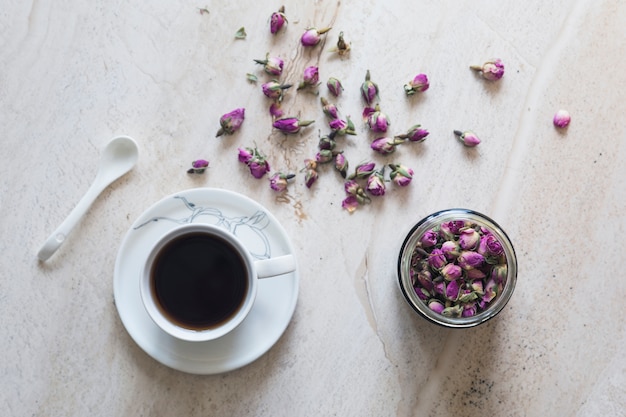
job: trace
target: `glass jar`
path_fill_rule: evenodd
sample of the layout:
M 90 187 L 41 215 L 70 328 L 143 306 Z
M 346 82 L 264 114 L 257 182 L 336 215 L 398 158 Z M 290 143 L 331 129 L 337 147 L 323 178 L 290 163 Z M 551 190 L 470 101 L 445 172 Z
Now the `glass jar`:
M 433 323 L 452 328 L 468 328 L 486 322 L 502 310 L 513 294 L 517 277 L 517 261 L 513 246 L 507 235 L 497 223 L 485 215 L 468 209 L 455 208 L 436 212 L 420 220 L 410 231 L 403 242 L 398 259 L 398 282 L 402 293 L 409 304 L 418 314 Z

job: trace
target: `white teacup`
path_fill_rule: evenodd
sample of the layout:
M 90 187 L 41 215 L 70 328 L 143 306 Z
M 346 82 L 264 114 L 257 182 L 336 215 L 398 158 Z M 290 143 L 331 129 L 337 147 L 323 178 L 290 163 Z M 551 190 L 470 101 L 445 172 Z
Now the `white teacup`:
M 296 266 L 295 259 L 292 254 L 256 261 L 240 240 L 227 230 L 209 224 L 193 223 L 175 228 L 159 239 L 152 248 L 143 268 L 140 284 L 140 291 L 143 303 L 150 317 L 165 332 L 178 339 L 189 341 L 209 341 L 225 335 L 237 327 L 249 313 L 255 301 L 259 279 L 277 276 L 294 271 Z

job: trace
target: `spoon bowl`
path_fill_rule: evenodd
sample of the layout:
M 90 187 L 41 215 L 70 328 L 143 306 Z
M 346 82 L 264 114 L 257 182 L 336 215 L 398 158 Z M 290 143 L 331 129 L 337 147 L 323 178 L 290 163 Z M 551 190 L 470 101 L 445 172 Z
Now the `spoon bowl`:
M 135 141 L 131 138 L 127 136 L 117 136 L 110 141 L 105 147 L 101 156 L 99 167 L 96 177 L 87 192 L 68 216 L 54 232 L 49 237 L 38 252 L 37 256 L 41 261 L 45 261 L 51 257 L 58 249 L 65 240 L 67 236 L 84 215 L 101 192 L 109 185 L 132 169 L 136 164 L 138 157 L 138 147 Z

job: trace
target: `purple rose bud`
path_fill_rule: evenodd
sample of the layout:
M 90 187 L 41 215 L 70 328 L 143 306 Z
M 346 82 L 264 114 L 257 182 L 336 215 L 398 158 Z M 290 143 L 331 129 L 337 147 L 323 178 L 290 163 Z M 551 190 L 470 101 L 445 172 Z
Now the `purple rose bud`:
M 486 276 L 485 272 L 484 272 L 480 269 L 471 269 L 465 272 L 468 279 L 484 279 Z
M 460 288 L 459 280 L 454 280 L 447 283 L 445 295 L 447 299 L 451 301 L 455 301 L 459 298 Z
M 483 280 L 481 279 L 476 279 L 471 282 L 471 290 L 480 295 L 484 294 Z
M 361 86 L 361 95 L 368 105 L 368 106 L 372 104 L 375 99 L 378 95 L 379 91 L 377 84 L 370 80 L 370 73 L 368 69 L 366 73 L 365 80 Z
M 477 311 L 476 305 L 474 304 L 467 304 L 463 306 L 462 318 L 463 317 L 471 317 L 476 315 Z
M 432 296 L 429 291 L 424 288 L 416 287 L 414 289 L 416 293 L 416 294 L 420 300 L 425 301 L 429 300 Z
M 477 251 L 481 254 L 485 256 L 499 256 L 503 254 L 504 250 L 500 242 L 493 234 L 489 233 L 482 236 Z
M 433 290 L 436 294 L 443 295 L 445 294 L 446 289 L 446 285 L 445 281 L 434 281 L 433 284 Z
M 276 34 L 283 27 L 285 23 L 288 23 L 287 19 L 284 13 L 285 11 L 284 6 L 281 6 L 277 12 L 272 13 L 270 21 L 270 30 L 272 34 Z
M 275 76 L 279 76 L 282 74 L 284 65 L 284 60 L 278 57 L 270 57 L 268 52 L 265 60 L 254 59 L 254 63 L 260 64 L 264 66 L 264 71 L 269 74 Z
M 487 281 L 487 282 L 484 289 L 484 294 L 481 298 L 481 300 L 488 303 L 492 301 L 497 295 L 498 286 L 495 280 L 491 279 Z
M 458 235 L 460 234 L 462 228 L 465 227 L 465 221 L 461 220 L 455 220 L 448 222 L 443 222 L 440 226 L 440 231 L 443 237 L 448 240 L 454 239 Z
M 301 44 L 306 47 L 310 47 L 315 46 L 319 43 L 321 39 L 321 35 L 327 32 L 332 28 L 329 27 L 321 29 L 312 28 L 306 29 L 304 33 L 301 37 Z
M 209 165 L 208 161 L 203 159 L 199 159 L 192 162 L 192 168 L 186 171 L 188 172 L 186 173 L 193 174 L 200 174 L 204 173 L 206 169 Z
M 354 212 L 359 205 L 357 198 L 353 195 L 348 195 L 342 202 L 342 208 L 346 210 L 350 213 Z
M 343 91 L 343 87 L 341 83 L 337 78 L 331 77 L 330 77 L 327 82 L 326 84 L 328 89 L 333 96 L 338 97 L 341 93 Z
M 303 81 L 299 85 L 297 89 L 299 90 L 305 88 L 317 86 L 319 82 L 319 70 L 317 66 L 310 66 L 305 69 L 303 75 Z
M 371 144 L 371 149 L 383 155 L 387 155 L 393 153 L 398 145 L 404 142 L 402 141 L 397 142 L 392 138 L 386 137 L 382 137 L 374 140 Z
M 274 121 L 273 126 L 275 128 L 286 134 L 294 134 L 299 132 L 301 127 L 305 127 L 315 122 L 313 121 L 302 121 L 295 117 L 288 117 L 284 118 L 281 118 Z
M 256 160 L 252 159 L 248 165 L 251 173 L 255 178 L 259 179 L 263 177 L 266 173 L 270 171 L 270 167 L 268 162 L 264 160 Z
M 400 164 L 388 164 L 392 171 L 390 175 L 391 180 L 399 186 L 408 186 L 412 180 L 414 172 L 411 168 L 406 167 Z
M 465 146 L 470 147 L 474 147 L 481 143 L 481 140 L 474 133 L 470 131 L 466 131 L 462 132 L 458 130 L 454 130 L 454 133 L 457 137 Z
M 359 164 L 355 169 L 355 173 L 351 175 L 349 179 L 358 178 L 365 178 L 367 177 L 374 172 L 375 168 L 375 163 L 370 161 L 371 162 L 367 162 Z
M 459 244 L 462 250 L 472 250 L 476 249 L 480 241 L 481 237 L 477 231 L 472 228 L 468 228 L 461 231 L 459 238 Z
M 459 266 L 465 270 L 468 270 L 482 266 L 484 262 L 484 257 L 480 254 L 476 252 L 470 251 L 462 251 L 458 258 L 458 262 Z
M 507 278 L 508 270 L 507 265 L 505 264 L 500 264 L 494 266 L 491 271 L 490 278 L 495 282 L 499 284 L 505 282 Z
M 288 181 L 296 176 L 293 174 L 285 174 L 281 172 L 276 173 L 269 178 L 270 184 L 270 188 L 275 191 L 279 192 L 283 192 L 287 189 Z
M 430 267 L 436 270 L 440 270 L 442 268 L 447 264 L 445 256 L 441 249 L 435 248 L 429 255 L 428 259 L 428 263 Z
M 252 159 L 253 155 L 253 150 L 249 148 L 239 148 L 238 160 L 243 163 L 246 164 Z
M 499 80 L 503 77 L 504 73 L 504 65 L 500 59 L 496 59 L 489 61 L 485 62 L 482 66 L 478 66 L 474 65 L 470 66 L 470 69 L 481 73 L 482 77 L 488 80 L 493 81 Z
M 245 108 L 239 108 L 232 111 L 221 116 L 220 121 L 221 128 L 217 131 L 216 138 L 224 134 L 232 134 L 240 128 L 244 120 L 245 116 Z
M 279 101 L 274 101 L 270 106 L 269 110 L 270 114 L 273 118 L 279 118 L 283 116 L 285 114 L 283 113 L 281 105 Z
M 377 196 L 383 196 L 385 193 L 385 184 L 382 173 L 377 171 L 370 175 L 367 180 L 366 190 L 372 195 Z
M 334 135 L 332 131 L 329 135 L 321 137 L 319 142 L 318 143 L 318 148 L 321 150 L 333 150 L 336 146 L 336 142 L 334 138 L 335 135 Z
M 364 120 L 372 131 L 377 132 L 386 132 L 390 123 L 388 116 L 380 110 L 380 106 L 377 104 L 373 110 L 371 107 L 366 107 L 363 112 L 363 116 Z
M 291 87 L 291 84 L 281 84 L 274 80 L 269 82 L 262 84 L 262 88 L 263 94 L 269 98 L 281 100 L 283 95 L 283 91 Z
M 427 270 L 423 270 L 417 273 L 417 282 L 424 288 L 430 291 L 432 291 L 434 287 L 432 279 L 432 274 Z
M 422 92 L 426 91 L 429 87 L 429 82 L 428 78 L 426 74 L 421 73 L 415 76 L 414 79 L 404 86 L 404 89 L 407 96 L 413 95 L 417 92 Z
M 558 110 L 554 116 L 553 119 L 553 123 L 555 127 L 560 128 L 564 128 L 568 126 L 571 120 L 571 117 L 568 111 L 564 110 Z
M 453 263 L 449 263 L 444 266 L 443 267 L 440 272 L 446 281 L 452 281 L 458 279 L 462 276 L 462 268 L 457 265 Z
M 413 126 L 408 130 L 406 134 L 398 135 L 395 137 L 402 139 L 407 139 L 412 142 L 417 142 L 415 143 L 423 142 L 429 134 L 428 130 L 420 128 L 422 126 L 418 124 Z
M 360 185 L 354 180 L 349 180 L 344 183 L 344 188 L 345 192 L 349 195 L 354 195 L 356 196 L 360 188 Z
M 428 303 L 428 307 L 433 311 L 439 314 L 442 314 L 444 310 L 445 306 L 439 301 L 434 299 L 431 299 Z
M 441 248 L 442 251 L 447 260 L 453 260 L 457 258 L 460 254 L 460 249 L 459 244 L 452 240 L 449 240 L 442 243 Z
M 319 176 L 317 171 L 314 169 L 307 169 L 305 173 L 305 184 L 307 188 L 310 188 L 317 180 Z
M 336 170 L 339 171 L 339 172 L 342 177 L 342 178 L 346 178 L 348 167 L 348 162 L 344 155 L 342 153 L 335 155 L 335 161 L 334 165 Z
M 316 155 L 316 161 L 319 163 L 326 163 L 330 162 L 334 160 L 334 154 L 332 150 L 324 149 L 320 149 Z
M 437 234 L 433 229 L 426 231 L 420 238 L 421 247 L 424 248 L 429 248 L 436 245 L 437 243 Z
M 329 122 L 329 126 L 332 131 L 337 132 L 344 130 L 347 128 L 347 122 L 343 120 L 339 119 L 334 119 Z
M 323 97 L 321 97 L 320 100 L 322 105 L 322 109 L 325 115 L 326 114 L 329 118 L 333 119 L 337 119 L 338 117 L 338 111 L 336 106 Z

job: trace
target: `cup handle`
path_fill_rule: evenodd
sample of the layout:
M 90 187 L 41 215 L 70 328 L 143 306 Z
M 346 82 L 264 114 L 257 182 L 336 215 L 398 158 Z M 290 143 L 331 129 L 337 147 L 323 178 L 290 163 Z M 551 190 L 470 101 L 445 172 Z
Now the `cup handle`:
M 268 259 L 258 260 L 254 262 L 255 267 L 258 278 L 268 278 L 288 273 L 294 271 L 296 267 L 295 257 L 292 254 L 282 255 L 283 256 L 273 257 Z

